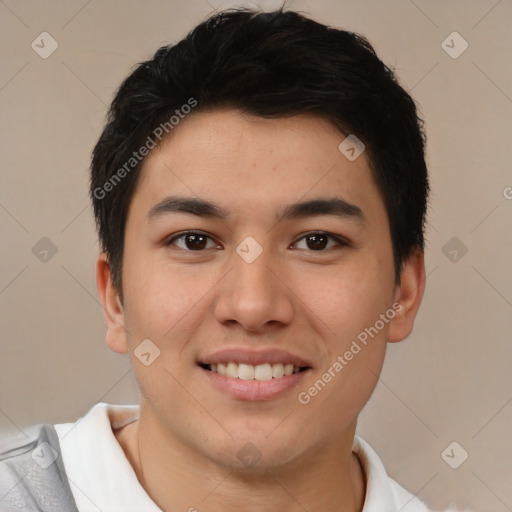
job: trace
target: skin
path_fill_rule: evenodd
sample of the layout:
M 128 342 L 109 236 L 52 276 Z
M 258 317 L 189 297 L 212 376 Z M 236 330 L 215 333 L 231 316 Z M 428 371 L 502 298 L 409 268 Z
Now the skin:
M 322 118 L 310 114 L 272 120 L 249 116 L 233 109 L 193 113 L 180 123 L 165 142 L 148 155 L 127 216 L 123 270 L 123 304 L 113 286 L 107 258 L 101 253 L 97 262 L 97 285 L 107 324 L 107 346 L 116 353 L 129 354 L 140 389 L 140 420 L 114 432 L 145 490 L 162 510 L 243 511 L 360 511 L 364 505 L 365 478 L 352 446 L 358 415 L 373 391 L 382 367 L 387 342 L 399 342 L 409 335 L 423 295 L 425 275 L 423 251 L 415 250 L 404 264 L 399 286 L 395 285 L 392 247 L 385 205 L 372 177 L 365 152 L 352 163 L 337 148 L 345 136 Z M 272 400 L 252 402 L 233 398 L 210 385 L 196 361 L 224 347 L 278 348 L 304 357 L 312 366 L 297 387 Z M 400 303 L 401 310 L 306 406 L 297 401 L 298 392 L 306 390 L 348 349 L 355 338 L 395 304 Z M 320 215 L 277 221 L 279 214 L 292 202 L 336 196 L 361 208 L 365 219 Z M 150 220 L 147 212 L 169 195 L 208 199 L 229 212 L 229 217 L 218 219 L 171 212 Z M 202 251 L 187 250 L 183 240 L 165 246 L 171 235 L 199 229 L 213 238 Z M 330 238 L 327 248 L 314 251 L 303 236 L 316 229 L 342 237 L 349 245 L 339 245 Z M 134 349 L 147 337 L 162 351 L 150 366 L 145 366 L 134 356 Z M 262 254 L 249 265 L 236 252 L 236 247 L 250 235 L 264 248 Z M 236 454 L 249 441 L 262 456 L 255 466 L 245 467 Z

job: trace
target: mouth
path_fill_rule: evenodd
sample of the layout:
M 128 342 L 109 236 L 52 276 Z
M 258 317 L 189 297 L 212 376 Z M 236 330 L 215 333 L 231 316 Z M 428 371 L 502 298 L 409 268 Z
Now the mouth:
M 227 349 L 196 361 L 206 383 L 221 393 L 237 400 L 252 401 L 266 401 L 285 396 L 291 392 L 313 368 L 307 361 L 286 351 L 271 349 L 263 351 L 249 351 L 244 348 L 231 350 Z
M 199 363 L 199 366 L 205 370 L 230 378 L 236 378 L 247 381 L 253 380 L 260 381 L 268 381 L 274 379 L 278 379 L 306 371 L 312 367 L 308 366 L 296 366 L 290 363 L 266 363 L 255 365 L 243 363 L 239 363 L 232 361 L 222 363 Z

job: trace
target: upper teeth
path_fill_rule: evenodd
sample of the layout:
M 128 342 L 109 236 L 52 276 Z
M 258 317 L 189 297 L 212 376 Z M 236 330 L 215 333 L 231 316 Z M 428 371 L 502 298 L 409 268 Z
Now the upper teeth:
M 296 367 L 292 364 L 288 364 L 284 365 L 280 363 L 274 364 L 270 364 L 266 363 L 255 366 L 241 363 L 230 362 L 226 364 L 221 363 L 209 365 L 211 371 L 232 378 L 238 378 L 244 380 L 250 380 L 254 379 L 259 381 L 270 380 L 273 378 L 278 378 L 296 373 L 300 371 L 300 367 Z

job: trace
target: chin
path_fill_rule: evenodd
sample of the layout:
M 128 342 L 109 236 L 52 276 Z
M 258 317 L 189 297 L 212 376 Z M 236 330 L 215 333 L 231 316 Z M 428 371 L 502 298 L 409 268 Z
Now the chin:
M 260 475 L 269 471 L 283 468 L 294 463 L 302 454 L 302 450 L 297 444 L 294 439 L 288 438 L 288 446 L 283 444 L 281 438 L 276 442 L 267 441 L 263 435 L 261 439 L 235 439 L 229 446 L 224 449 L 216 450 L 212 453 L 205 454 L 212 462 L 229 470 L 238 473 L 246 475 Z

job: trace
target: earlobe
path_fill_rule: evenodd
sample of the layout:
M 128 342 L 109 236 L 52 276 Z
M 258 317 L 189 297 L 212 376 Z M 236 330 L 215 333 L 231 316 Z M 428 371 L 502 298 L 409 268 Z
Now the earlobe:
M 101 253 L 98 257 L 96 265 L 96 283 L 99 296 L 102 306 L 107 329 L 106 340 L 107 346 L 113 351 L 117 353 L 124 354 L 128 353 L 128 348 L 126 339 L 124 309 L 119 298 L 119 295 L 112 282 L 112 277 L 109 263 L 105 253 Z
M 388 342 L 399 342 L 408 337 L 413 328 L 415 318 L 421 303 L 425 286 L 425 276 L 424 255 L 423 250 L 417 249 L 408 257 L 403 266 L 399 284 L 395 291 L 395 302 L 401 306 L 396 308 L 396 314 L 391 323 L 388 335 Z

